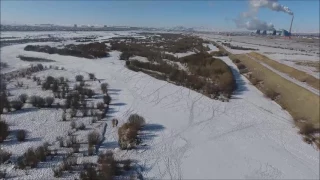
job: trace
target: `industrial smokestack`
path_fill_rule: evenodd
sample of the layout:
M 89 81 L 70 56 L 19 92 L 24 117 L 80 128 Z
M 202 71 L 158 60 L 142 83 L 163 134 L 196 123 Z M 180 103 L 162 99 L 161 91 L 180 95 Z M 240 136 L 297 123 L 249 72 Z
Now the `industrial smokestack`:
M 289 33 L 291 34 L 292 27 L 294 16 L 292 15 L 291 25 L 290 26 Z

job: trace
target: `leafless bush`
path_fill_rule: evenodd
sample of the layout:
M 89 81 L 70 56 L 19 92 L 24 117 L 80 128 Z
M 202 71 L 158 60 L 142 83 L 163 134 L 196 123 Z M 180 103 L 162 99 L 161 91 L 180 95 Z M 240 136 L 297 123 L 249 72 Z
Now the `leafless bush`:
M 277 96 L 280 96 L 280 94 L 271 89 L 267 89 L 265 93 L 266 97 L 270 98 L 271 100 L 275 100 L 279 97 Z
M 88 114 L 88 109 L 85 107 L 84 106 L 81 110 L 83 117 L 86 117 Z
M 99 177 L 98 173 L 94 165 L 92 164 L 84 164 L 84 171 L 81 171 L 80 176 L 80 180 L 92 180 L 101 179 L 101 177 Z
M 88 145 L 88 155 L 91 156 L 94 154 L 94 149 L 93 145 Z
M 28 99 L 28 95 L 26 94 L 21 94 L 19 97 L 19 98 L 22 103 L 26 103 L 27 99 Z
M 72 145 L 73 153 L 79 153 L 80 146 L 81 145 L 77 143 Z
M 72 171 L 73 169 L 73 165 L 74 167 L 77 163 L 77 159 L 74 157 L 71 157 L 64 159 L 61 166 L 62 170 L 67 171 Z
M 81 123 L 78 127 L 79 130 L 85 130 L 86 127 L 84 123 Z
M 25 141 L 27 134 L 28 133 L 24 130 L 18 130 L 16 134 L 16 137 L 19 142 Z
M 111 97 L 107 94 L 108 95 L 103 96 L 103 100 L 105 104 L 109 105 L 111 101 Z
M 315 130 L 314 126 L 312 125 L 314 124 L 308 123 L 298 123 L 298 126 L 300 130 L 299 133 L 304 135 L 308 135 L 313 133 Z
M 84 87 L 85 86 L 85 82 L 83 81 L 82 81 L 78 84 L 82 87 Z
M 246 66 L 244 64 L 238 63 L 237 66 L 239 70 L 246 69 Z
M 54 177 L 57 178 L 61 177 L 63 172 L 62 168 L 59 166 L 58 167 L 52 168 L 53 174 L 54 172 Z
M 137 140 L 138 130 L 136 126 L 136 125 L 129 123 L 124 123 L 118 130 L 118 135 L 119 139 L 118 142 L 121 149 L 130 149 L 134 148 L 137 144 Z
M 121 53 L 120 56 L 120 60 L 129 60 L 129 58 L 133 56 L 133 54 L 127 51 L 125 51 Z
M 82 94 L 88 96 L 90 98 L 94 95 L 94 91 L 92 89 L 84 88 L 82 90 Z
M 51 107 L 54 101 L 54 98 L 52 97 L 46 97 L 45 100 L 48 107 Z
M 91 132 L 88 134 L 88 142 L 89 146 L 96 145 L 100 143 L 101 138 L 100 133 L 99 133 L 95 131 Z
M 37 147 L 35 151 L 37 159 L 42 162 L 46 161 L 46 156 L 49 155 L 49 151 L 48 146 L 44 145 L 43 146 L 39 146 L 38 149 Z
M 233 60 L 234 64 L 235 62 L 236 64 L 242 62 L 238 59 Z
M 22 102 L 19 100 L 15 100 L 11 101 L 11 107 L 12 107 L 16 110 L 21 110 L 23 106 L 23 102 Z
M 67 120 L 66 117 L 66 113 L 64 111 L 62 114 L 62 121 L 66 121 Z
M 84 80 L 84 77 L 82 75 L 78 75 L 75 77 L 76 81 L 80 82 Z
M 72 144 L 77 144 L 78 143 L 77 138 L 77 137 L 73 135 L 73 137 L 72 135 L 69 139 Z
M 18 163 L 17 163 L 19 168 L 21 169 L 25 169 L 25 167 L 30 166 L 31 168 L 35 168 L 39 162 L 41 160 L 39 160 L 35 151 L 33 148 L 30 148 L 23 154 L 24 155 L 18 158 Z
M 0 103 L 1 101 L 0 106 L 0 114 L 4 113 L 3 112 L 3 109 L 6 108 L 8 112 L 9 110 L 9 113 L 11 109 L 10 104 L 7 97 L 7 93 L 3 92 L 0 92 Z
M 64 146 L 63 138 L 60 136 L 59 135 L 56 139 L 59 143 L 60 148 L 61 147 L 65 147 Z
M 129 159 L 122 161 L 123 165 L 123 169 L 126 171 L 129 171 L 131 169 L 131 165 L 132 161 Z
M 17 81 L 17 84 L 14 86 L 19 87 L 23 87 L 23 82 L 21 82 Z
M 0 178 L 2 179 L 6 179 L 6 175 L 7 175 L 6 169 L 2 170 L 0 170 Z M 2 68 L 0 64 L 0 70 Z
M 72 107 L 78 109 L 80 105 L 79 100 L 80 102 L 80 94 L 78 92 L 75 92 L 68 94 L 66 98 L 66 103 L 65 101 L 66 108 L 68 108 Z
M 87 74 L 89 75 L 89 79 L 92 80 L 96 79 L 95 78 L 95 74 L 91 73 Z
M 72 108 L 70 114 L 72 118 L 75 117 L 76 117 L 77 113 L 77 109 L 76 108 Z
M 60 78 L 59 76 L 60 83 L 64 83 L 65 79 L 62 75 Z
M 1 164 L 5 162 L 10 158 L 12 154 L 11 153 L 6 151 L 2 149 L 0 149 L 0 164 Z
M 128 119 L 128 121 L 129 123 L 134 125 L 134 127 L 135 125 L 137 129 L 139 129 L 143 126 L 145 125 L 145 119 L 141 116 L 137 114 L 132 114 Z
M 97 106 L 97 109 L 101 110 L 99 111 L 104 111 L 105 107 L 104 103 L 102 102 L 98 102 L 96 106 Z
M 96 123 L 98 119 L 97 118 L 96 116 L 93 116 L 91 120 L 91 123 Z
M 39 96 L 31 96 L 30 99 L 30 103 L 35 107 L 44 107 L 45 106 L 45 102 L 44 98 L 43 98 Z
M 4 141 L 9 134 L 9 128 L 8 124 L 4 121 L 0 119 L 0 143 Z
M 97 121 L 101 121 L 102 119 L 102 113 L 96 113 L 95 115 L 97 119 Z
M 71 129 L 75 129 L 77 125 L 75 121 L 73 120 L 70 124 Z
M 108 151 L 104 153 L 99 155 L 98 162 L 99 163 L 101 168 L 100 169 L 100 176 L 105 178 L 108 179 L 112 179 L 114 175 L 115 176 L 121 174 L 121 169 L 118 164 L 118 163 L 115 159 L 112 152 L 110 151 Z
M 108 85 L 109 87 L 108 83 L 103 83 L 102 82 L 101 87 L 102 92 L 106 94 L 108 91 Z

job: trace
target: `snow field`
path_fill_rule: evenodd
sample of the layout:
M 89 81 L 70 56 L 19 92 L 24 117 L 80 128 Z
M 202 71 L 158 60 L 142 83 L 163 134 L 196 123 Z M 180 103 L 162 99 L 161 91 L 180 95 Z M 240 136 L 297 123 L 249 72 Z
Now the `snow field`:
M 141 115 L 146 119 L 147 125 L 141 133 L 142 143 L 136 150 L 124 151 L 118 149 L 117 138 L 117 128 L 112 128 L 107 120 L 108 126 L 104 134 L 104 140 L 99 150 L 104 151 L 110 149 L 114 151 L 119 159 L 132 158 L 141 169 L 145 179 L 203 179 L 224 178 L 228 179 L 235 178 L 240 179 L 317 179 L 319 175 L 319 153 L 315 148 L 303 142 L 297 133 L 297 129 L 293 127 L 291 116 L 274 102 L 267 99 L 239 73 L 236 67 L 228 57 L 220 57 L 232 68 L 238 84 L 238 88 L 230 102 L 223 102 L 214 100 L 186 88 L 155 79 L 143 73 L 131 71 L 124 67 L 125 61 L 118 61 L 120 52 L 114 51 L 110 53 L 111 57 L 92 60 L 67 56 L 53 55 L 34 52 L 24 52 L 22 44 L 2 48 L 1 57 L 5 56 L 4 62 L 14 67 L 20 65 L 21 61 L 14 56 L 23 53 L 36 57 L 43 57 L 57 61 L 53 64 L 66 68 L 67 72 L 73 73 L 73 77 L 79 73 L 94 72 L 97 77 L 110 84 L 109 92 L 112 98 L 110 118 L 118 118 L 120 127 L 126 121 L 130 114 L 137 113 Z M 30 179 L 38 179 L 52 177 L 51 170 L 44 169 L 39 173 L 31 173 Z M 57 127 L 57 123 L 47 124 L 51 127 Z M 10 57 L 10 53 L 16 54 Z

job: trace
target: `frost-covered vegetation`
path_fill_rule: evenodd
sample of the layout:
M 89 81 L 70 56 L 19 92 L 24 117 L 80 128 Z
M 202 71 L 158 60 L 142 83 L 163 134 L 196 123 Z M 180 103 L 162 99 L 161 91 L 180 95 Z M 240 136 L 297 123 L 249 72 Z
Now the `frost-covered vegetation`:
M 108 56 L 108 50 L 105 44 L 103 43 L 92 43 L 88 44 L 81 44 L 77 45 L 71 44 L 67 45 L 63 48 L 61 48 L 51 47 L 47 45 L 43 46 L 35 45 L 28 45 L 23 49 L 26 51 L 45 52 L 43 53 L 53 54 L 66 55 L 78 57 L 82 57 L 90 59 L 106 57 Z M 25 59 L 27 58 L 22 58 Z
M 204 94 L 211 98 L 226 100 L 230 97 L 235 87 L 235 82 L 230 68 L 221 60 L 213 57 L 207 52 L 211 49 L 203 45 L 207 42 L 199 38 L 191 36 L 175 34 L 160 34 L 158 37 L 153 34 L 148 34 L 148 38 L 144 39 L 115 38 L 111 43 L 111 49 L 121 51 L 120 60 L 127 60 L 126 66 L 130 69 L 136 71 L 141 71 L 162 80 L 168 80 L 176 84 L 195 90 Z M 194 54 L 178 57 L 174 56 L 174 54 L 169 54 L 164 52 L 185 53 L 189 51 L 195 51 Z M 149 62 L 142 62 L 134 59 L 130 60 L 131 56 L 139 56 L 146 57 Z M 182 64 L 186 67 L 187 70 L 179 68 L 177 64 L 168 63 L 164 59 L 170 62 Z

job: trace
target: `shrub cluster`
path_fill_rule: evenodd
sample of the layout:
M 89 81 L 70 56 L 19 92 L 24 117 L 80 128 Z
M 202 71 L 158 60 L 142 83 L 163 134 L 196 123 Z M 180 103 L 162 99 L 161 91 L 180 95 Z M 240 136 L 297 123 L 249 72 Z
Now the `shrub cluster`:
M 34 62 L 56 62 L 53 60 L 43 58 L 33 57 L 24 56 L 21 55 L 17 57 L 19 58 L 23 61 Z
M 98 160 L 98 164 L 97 166 L 91 163 L 87 163 L 83 165 L 83 169 L 84 169 L 80 174 L 80 178 L 81 180 L 102 179 L 115 179 L 116 176 L 121 176 L 122 179 L 127 179 L 130 177 L 125 177 L 129 175 L 124 171 L 129 171 L 131 168 L 131 160 L 128 159 L 120 161 L 115 159 L 112 151 L 107 151 L 106 152 L 99 155 Z
M 103 100 L 105 104 L 109 105 L 111 101 L 111 98 L 108 93 L 107 95 L 103 96 Z
M 9 125 L 4 121 L 0 119 L 0 143 L 4 141 L 9 134 Z
M 128 59 L 134 55 L 130 52 L 126 51 L 124 53 L 123 51 L 120 55 L 120 60 L 130 60 Z
M 54 101 L 54 98 L 52 97 L 46 97 L 45 100 L 47 106 L 50 107 L 51 107 Z
M 75 77 L 76 81 L 81 82 L 85 79 L 84 78 L 82 75 L 78 75 Z
M 15 109 L 16 110 L 21 110 L 23 106 L 23 102 L 19 100 L 14 100 L 9 103 L 11 103 L 11 107 Z
M 24 169 L 27 167 L 35 168 L 39 162 L 43 162 L 46 161 L 46 156 L 47 156 L 51 153 L 49 149 L 48 150 L 48 145 L 45 143 L 44 145 L 39 147 L 35 149 L 34 148 L 30 148 L 22 155 L 24 156 L 19 157 L 17 161 L 18 168 L 23 169 Z
M 73 166 L 77 165 L 77 161 L 76 157 L 68 157 L 64 159 L 63 160 L 63 161 L 59 166 L 52 169 L 53 173 L 54 173 L 54 177 L 58 178 L 62 176 L 64 170 L 65 171 L 69 171 L 69 172 L 73 170 Z
M 100 133 L 99 133 L 95 131 L 91 132 L 88 134 L 88 142 L 89 146 L 98 145 L 100 143 L 101 139 Z
M 39 96 L 31 96 L 29 101 L 30 101 L 31 104 L 35 107 L 40 107 L 38 108 L 45 107 L 46 102 L 45 99 Z
M 127 123 L 124 123 L 118 130 L 118 134 L 119 138 L 118 142 L 121 149 L 130 149 L 135 148 L 138 143 L 139 143 L 139 139 L 137 138 L 138 134 L 138 131 L 144 126 L 145 122 L 144 118 L 137 114 L 132 114 L 129 118 Z
M 89 75 L 89 79 L 91 80 L 95 80 L 95 74 L 91 73 L 87 74 Z
M 104 43 L 100 43 L 96 42 L 94 43 L 84 44 L 80 44 L 76 45 L 72 44 L 67 45 L 63 48 L 61 48 L 51 47 L 47 45 L 43 46 L 35 45 L 28 45 L 23 49 L 27 51 L 45 52 L 43 53 L 53 54 L 68 55 L 78 57 L 82 57 L 90 59 L 106 57 L 109 55 L 107 47 Z
M 230 43 L 222 43 L 222 45 L 226 46 L 232 49 L 241 50 L 260 50 L 258 49 L 250 48 L 246 48 L 244 47 L 231 45 Z
M 108 83 L 103 83 L 102 82 L 101 87 L 102 92 L 106 94 L 108 91 L 108 87 L 109 87 Z
M 5 162 L 10 158 L 12 154 L 11 153 L 6 151 L 2 149 L 0 149 L 0 164 L 1 164 Z
M 0 103 L 1 101 L 0 106 L 0 114 L 4 113 L 3 112 L 3 109 L 6 108 L 8 112 L 9 111 L 11 110 L 10 102 L 8 101 L 7 94 L 6 92 L 0 91 Z
M 140 70 L 151 75 L 159 79 L 169 80 L 186 87 L 196 90 L 214 97 L 216 97 L 221 94 L 225 94 L 228 98 L 232 93 L 235 88 L 235 81 L 231 70 L 224 62 L 219 59 L 212 58 L 209 54 L 201 53 L 189 56 L 180 59 L 179 62 L 187 64 L 191 74 L 189 74 L 182 70 L 177 69 L 174 67 L 164 62 L 160 62 L 159 64 L 155 64 L 131 60 L 128 68 L 136 71 Z M 145 69 L 155 71 L 162 73 L 166 77 L 164 78 L 158 74 L 153 74 L 147 71 L 143 71 Z
M 97 106 L 97 110 L 98 108 L 99 110 L 104 112 L 105 108 L 105 104 L 102 102 L 98 102 L 96 106 Z
M 19 142 L 21 142 L 25 141 L 25 140 L 27 136 L 27 132 L 24 130 L 18 130 L 16 134 L 16 137 Z
M 71 92 L 73 93 L 69 93 L 66 97 L 66 100 L 65 104 L 66 108 L 72 108 L 70 107 L 77 109 L 80 107 L 80 94 L 77 92 Z
M 270 98 L 272 100 L 276 100 L 279 96 L 280 94 L 271 89 L 267 89 L 265 93 L 266 97 Z

